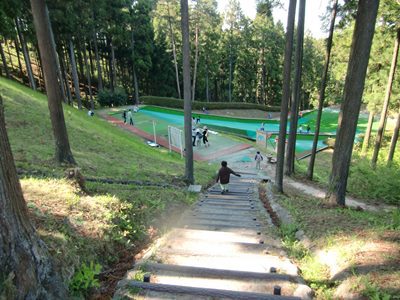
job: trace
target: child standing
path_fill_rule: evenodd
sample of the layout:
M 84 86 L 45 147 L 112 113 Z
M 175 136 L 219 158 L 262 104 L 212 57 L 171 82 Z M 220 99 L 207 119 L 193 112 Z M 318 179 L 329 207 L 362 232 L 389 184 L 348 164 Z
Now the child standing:
M 255 156 L 256 165 L 256 169 L 260 170 L 261 168 L 261 161 L 263 160 L 263 156 L 260 153 L 260 151 L 257 151 L 257 154 Z
M 230 176 L 230 174 L 232 174 L 238 177 L 241 177 L 241 175 L 235 172 L 227 166 L 227 162 L 226 161 L 222 161 L 221 163 L 221 167 L 218 172 L 218 175 L 216 180 L 217 184 L 219 181 L 221 189 L 221 194 L 223 194 L 226 192 L 228 192 L 228 187 Z

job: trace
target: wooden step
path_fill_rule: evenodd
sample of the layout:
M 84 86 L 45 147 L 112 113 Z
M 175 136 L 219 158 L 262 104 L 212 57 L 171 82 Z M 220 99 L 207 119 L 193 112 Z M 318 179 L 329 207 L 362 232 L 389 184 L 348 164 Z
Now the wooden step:
M 128 287 L 133 288 L 138 288 L 142 290 L 139 294 L 143 294 L 144 291 L 155 291 L 165 293 L 174 294 L 176 298 L 172 298 L 173 299 L 181 299 L 180 297 L 187 299 L 191 299 L 187 297 L 189 295 L 193 297 L 192 299 L 200 299 L 197 297 L 208 297 L 203 299 L 226 299 L 249 300 L 299 300 L 302 298 L 290 296 L 278 296 L 270 294 L 247 292 L 205 288 L 182 286 L 178 285 L 164 284 L 160 284 L 148 283 L 136 281 L 129 281 L 127 284 Z M 171 299 L 171 298 L 165 298 L 161 297 L 157 299 Z M 146 297 L 147 300 L 152 298 Z

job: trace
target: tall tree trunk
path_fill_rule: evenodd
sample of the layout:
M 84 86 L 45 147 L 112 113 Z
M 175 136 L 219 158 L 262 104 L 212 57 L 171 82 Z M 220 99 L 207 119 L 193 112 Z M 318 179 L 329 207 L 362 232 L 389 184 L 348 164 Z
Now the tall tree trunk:
M 86 50 L 84 46 L 82 50 L 82 43 L 80 39 L 78 37 L 77 42 L 76 53 L 78 65 L 79 72 L 78 73 L 78 78 L 81 79 L 85 77 L 85 69 L 82 54 L 83 51 L 87 51 Z
M 400 122 L 400 111 L 397 115 L 397 119 L 396 124 L 391 141 L 390 146 L 389 152 L 388 156 L 387 161 L 388 166 L 390 166 L 393 160 L 394 154 L 396 147 L 397 141 L 399 136 Z
M 134 86 L 134 104 L 136 104 L 136 106 L 139 102 L 139 89 L 137 76 L 135 64 L 135 42 L 133 30 L 131 35 L 132 39 L 131 42 L 132 60 L 132 70 Z
M 99 91 L 103 90 L 102 71 L 100 59 L 98 50 L 98 46 L 96 34 L 94 32 L 93 36 L 93 40 L 95 53 L 96 64 L 97 68 L 98 84 L 98 91 Z
M 64 52 L 62 46 L 60 46 L 58 47 L 59 51 L 58 50 L 60 61 L 60 65 L 62 76 L 62 84 L 65 88 L 66 94 L 66 99 L 63 100 L 70 105 L 72 105 L 73 101 L 70 87 L 68 77 L 68 75 L 64 58 Z
M 5 69 L 6 77 L 9 78 L 10 78 L 10 75 L 9 70 L 7 64 L 6 58 L 5 56 L 3 47 L 1 41 L 0 44 L 0 52 L 2 60 L 4 71 Z
M 14 66 L 12 57 L 11 52 L 9 46 L 9 44 L 6 39 L 4 41 L 7 48 L 7 50 L 9 58 L 11 69 L 12 72 L 14 70 Z
M 36 91 L 36 85 L 32 70 L 31 62 L 30 59 L 29 54 L 24 36 L 21 30 L 20 21 L 17 17 L 15 21 L 16 25 L 17 31 L 22 49 L 29 80 L 31 88 Z
M 191 121 L 192 107 L 190 94 L 191 90 L 190 69 L 190 56 L 189 33 L 189 21 L 188 4 L 188 0 L 181 0 L 181 21 L 182 37 L 183 71 L 184 113 L 185 147 L 186 148 L 185 155 L 185 176 L 187 183 L 194 184 L 193 154 L 192 137 L 192 130 Z
M 80 91 L 79 80 L 78 76 L 76 63 L 75 58 L 74 50 L 74 46 L 71 38 L 69 41 L 69 54 L 71 66 L 72 76 L 74 84 L 75 92 L 75 96 L 77 100 L 78 108 L 78 109 L 82 109 L 82 103 L 80 95 Z
M 93 51 L 92 44 L 90 39 L 88 39 L 88 55 L 90 66 L 91 77 L 92 76 L 94 76 L 94 70 L 93 55 Z
M 307 178 L 311 180 L 313 179 L 314 166 L 320 130 L 321 119 L 322 117 L 322 113 L 325 97 L 325 91 L 328 79 L 328 72 L 329 68 L 332 45 L 333 36 L 334 32 L 334 28 L 337 11 L 338 4 L 338 0 L 335 0 L 332 10 L 330 26 L 328 39 L 327 40 L 325 58 L 325 63 L 324 70 L 322 76 L 321 84 L 319 92 L 318 107 L 317 117 L 316 122 L 313 143 L 310 159 L 307 172 Z
M 15 289 L 14 299 L 67 299 L 67 294 L 66 289 L 59 275 L 54 269 L 51 259 L 46 246 L 40 239 L 30 221 L 27 208 L 17 174 L 6 130 L 4 116 L 3 102 L 0 95 L 0 212 L 0 255 L 0 267 L 1 273 L 11 279 Z
M 229 51 L 229 74 L 228 91 L 228 99 L 230 103 L 232 100 L 232 67 L 233 69 L 232 62 L 232 37 L 230 38 Z
M 113 92 L 115 87 L 116 89 L 117 85 L 117 66 L 115 62 L 115 56 L 114 45 L 112 41 L 112 39 L 110 39 L 111 57 L 110 72 L 111 84 L 111 89 Z
M 75 164 L 75 162 L 70 147 L 64 117 L 61 99 L 61 94 L 57 79 L 56 62 L 55 52 L 52 47 L 49 25 L 50 21 L 46 20 L 47 16 L 45 10 L 45 4 L 44 0 L 31 0 L 32 13 L 41 56 L 43 65 L 46 89 L 51 120 L 56 147 L 56 160 L 61 163 L 63 162 Z
M 197 70 L 199 55 L 199 29 L 198 24 L 196 24 L 195 33 L 195 59 L 194 64 L 193 79 L 192 92 L 191 97 L 192 95 L 192 101 L 195 101 L 195 94 L 196 84 Z
M 297 131 L 298 115 L 300 98 L 302 74 L 303 49 L 304 33 L 304 28 L 305 10 L 306 0 L 300 0 L 299 3 L 298 26 L 297 29 L 297 40 L 295 58 L 295 76 L 293 85 L 292 102 L 291 108 L 290 127 L 287 150 L 286 159 L 286 175 L 291 176 L 294 172 L 294 167 Z
M 265 50 L 263 46 L 262 50 L 261 69 L 261 102 L 259 103 L 264 103 L 262 104 L 267 105 L 266 100 L 266 94 L 265 90 L 266 80 L 266 74 L 265 55 Z
M 14 39 L 14 44 L 16 51 L 17 59 L 18 61 L 19 73 L 22 78 L 23 74 L 22 65 L 20 55 L 20 49 L 18 44 L 17 39 Z
M 284 160 L 285 156 L 286 134 L 287 124 L 288 110 L 288 106 L 290 95 L 291 58 L 292 58 L 293 44 L 294 23 L 296 8 L 296 0 L 290 0 L 289 5 L 287 25 L 286 36 L 285 53 L 283 73 L 283 82 L 281 107 L 280 122 L 278 141 L 277 154 L 277 159 L 275 179 L 275 183 L 276 187 L 279 192 L 283 192 L 283 180 Z
M 372 129 L 373 122 L 375 114 L 372 110 L 369 114 L 368 122 L 366 131 L 363 142 L 362 147 L 361 155 L 364 156 L 365 156 L 367 151 L 369 147 L 370 138 Z
M 371 162 L 373 167 L 375 167 L 377 162 L 378 158 L 379 151 L 381 146 L 385 128 L 386 124 L 387 114 L 391 94 L 392 90 L 393 81 L 397 64 L 398 52 L 399 52 L 400 32 L 400 28 L 397 29 L 397 34 L 394 47 L 392 60 L 391 67 L 388 80 L 384 102 L 382 110 L 379 124 L 375 143 L 374 150 Z
M 169 31 L 170 31 L 172 47 L 173 52 L 173 56 L 175 68 L 176 81 L 177 85 L 178 98 L 180 99 L 182 98 L 181 94 L 179 76 L 178 66 L 177 62 L 176 45 L 175 39 L 172 27 L 171 20 L 169 5 L 169 2 L 167 2 L 168 18 Z
M 89 97 L 90 101 L 90 105 L 92 112 L 94 109 L 94 103 L 93 98 L 92 87 L 91 78 L 90 67 L 88 63 L 86 51 L 83 51 L 83 56 L 84 62 L 86 69 L 86 76 L 88 87 Z
M 345 197 L 350 164 L 361 103 L 371 46 L 374 34 L 375 24 L 379 2 L 379 0 L 359 0 L 358 7 L 352 43 L 344 89 L 343 99 L 339 116 L 337 133 L 335 143 L 335 147 L 332 160 L 332 171 L 330 177 L 328 191 L 326 197 L 328 202 L 332 204 L 345 205 Z
M 108 57 L 109 69 L 110 89 L 113 93 L 114 89 L 115 85 L 114 86 L 115 81 L 114 74 L 114 66 L 115 68 L 114 61 L 114 50 L 111 39 L 107 37 L 107 47 L 109 50 Z
M 43 87 L 43 91 L 45 91 L 45 89 L 44 76 L 41 62 L 40 57 L 39 45 L 35 45 L 36 51 L 34 51 L 36 61 L 36 65 L 38 72 L 38 81 L 39 89 L 42 89 L 42 85 Z
M 51 23 L 48 24 L 48 25 L 50 29 L 50 34 L 51 38 L 52 48 L 54 52 L 54 56 L 56 57 L 56 66 L 58 79 L 61 90 L 61 95 L 64 102 L 66 102 L 66 95 L 64 86 L 63 82 L 63 78 L 61 70 L 60 63 L 57 51 L 56 50 L 56 45 L 52 28 Z M 48 9 L 47 4 L 46 7 L 47 20 L 50 22 L 49 12 Z
M 5 44 L 7 48 L 8 56 L 10 60 L 11 71 L 15 70 L 14 69 L 14 64 L 12 60 L 12 54 L 11 56 L 10 46 L 9 46 L 7 41 L 5 38 L 4 43 Z
M 210 102 L 209 89 L 209 72 L 207 59 L 206 58 L 205 69 L 206 67 L 206 72 L 205 77 L 206 75 L 205 81 L 206 79 L 206 101 L 209 102 Z

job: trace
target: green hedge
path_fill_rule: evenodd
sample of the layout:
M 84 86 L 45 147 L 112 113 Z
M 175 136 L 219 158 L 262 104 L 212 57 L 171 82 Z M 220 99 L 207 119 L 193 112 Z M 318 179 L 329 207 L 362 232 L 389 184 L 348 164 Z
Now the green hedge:
M 258 109 L 264 111 L 275 112 L 280 111 L 280 107 L 276 106 L 267 106 L 259 104 L 248 103 L 234 102 L 207 102 L 194 101 L 192 104 L 192 109 L 197 110 L 201 110 L 205 106 L 207 110 L 220 109 Z M 184 101 L 181 99 L 165 97 L 149 96 L 143 96 L 139 98 L 141 102 L 147 105 L 153 105 L 172 108 L 184 109 Z
M 194 118 L 195 117 L 200 116 L 202 120 L 223 120 L 236 121 L 244 123 L 260 123 L 264 122 L 265 124 L 270 123 L 279 123 L 279 121 L 277 120 L 267 120 L 263 119 L 247 118 L 242 118 L 227 116 L 223 116 L 215 115 L 200 113 L 193 113 Z M 172 108 L 168 108 L 157 106 L 148 105 L 144 107 L 145 110 L 159 112 L 183 116 L 184 114 L 183 110 L 182 109 Z

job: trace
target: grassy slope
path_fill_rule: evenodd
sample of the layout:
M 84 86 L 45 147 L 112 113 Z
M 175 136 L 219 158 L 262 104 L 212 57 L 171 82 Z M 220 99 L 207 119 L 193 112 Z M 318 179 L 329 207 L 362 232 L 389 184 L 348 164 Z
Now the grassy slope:
M 54 161 L 54 141 L 52 134 L 46 96 L 0 77 L 0 92 L 4 98 L 5 108 L 6 124 L 17 168 L 30 176 L 21 180 L 25 198 L 38 231 L 49 247 L 66 282 L 68 282 L 83 262 L 95 261 L 103 265 L 103 270 L 108 268 L 118 261 L 121 256 L 131 256 L 135 253 L 127 254 L 127 250 L 140 248 L 143 241 L 156 232 L 150 224 L 162 223 L 169 212 L 168 208 L 184 205 L 194 200 L 194 196 L 186 193 L 181 179 L 184 172 L 184 162 L 175 154 L 169 154 L 166 150 L 149 148 L 141 139 L 119 129 L 96 117 L 91 118 L 87 116 L 85 111 L 79 111 L 65 105 L 64 112 L 72 151 L 79 166 L 86 177 L 152 181 L 156 183 L 168 183 L 178 185 L 178 188 L 166 188 L 111 184 L 86 183 L 89 194 L 82 193 L 74 184 L 62 179 L 65 166 L 58 166 Z M 204 185 L 208 183 L 215 171 L 215 166 L 195 163 L 195 178 L 198 183 Z

